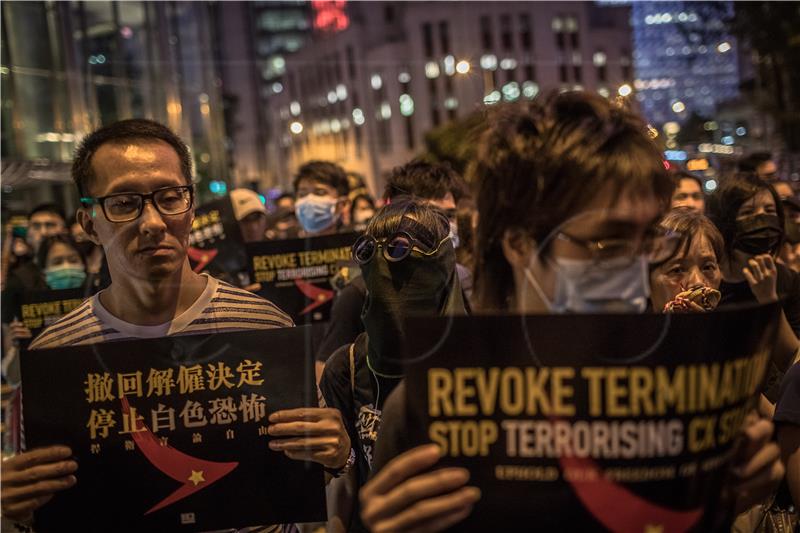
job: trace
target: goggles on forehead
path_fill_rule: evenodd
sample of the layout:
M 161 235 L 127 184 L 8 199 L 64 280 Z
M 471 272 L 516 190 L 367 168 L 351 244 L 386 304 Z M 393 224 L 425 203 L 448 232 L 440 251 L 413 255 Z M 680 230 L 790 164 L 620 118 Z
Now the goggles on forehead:
M 371 261 L 380 247 L 383 251 L 384 258 L 390 262 L 399 262 L 408 257 L 413 251 L 427 257 L 435 255 L 444 243 L 449 240 L 450 236 L 444 237 L 433 250 L 423 244 L 404 231 L 400 231 L 385 239 L 377 239 L 370 235 L 363 235 L 353 244 L 352 253 L 354 259 L 358 264 L 363 265 Z

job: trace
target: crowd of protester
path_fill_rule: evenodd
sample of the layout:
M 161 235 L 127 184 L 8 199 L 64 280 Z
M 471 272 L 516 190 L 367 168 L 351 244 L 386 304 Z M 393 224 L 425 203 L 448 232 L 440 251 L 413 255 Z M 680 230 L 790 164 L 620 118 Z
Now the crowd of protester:
M 372 198 L 362 180 L 331 161 L 311 161 L 298 168 L 291 192 L 274 199 L 269 210 L 255 190 L 234 188 L 229 194 L 244 243 L 358 232 L 350 274 L 338 288 L 329 320 L 314 345 L 321 396 L 319 409 L 278 411 L 270 419 L 271 447 L 292 459 L 318 461 L 328 472 L 329 531 L 440 531 L 464 521 L 482 495 L 465 469 L 436 467 L 440 457 L 436 447 L 410 445 L 402 353 L 407 336 L 402 318 L 414 315 L 465 315 L 475 313 L 703 313 L 735 305 L 781 303 L 768 378 L 756 412 L 741 429 L 744 445 L 731 466 L 730 488 L 736 496 L 736 531 L 755 531 L 773 509 L 800 509 L 800 201 L 795 184 L 783 179 L 769 154 L 753 154 L 740 160 L 738 168 L 719 178 L 719 187 L 708 195 L 701 176 L 665 165 L 660 150 L 641 119 L 623 105 L 581 92 L 568 92 L 521 105 L 497 105 L 474 133 L 475 155 L 462 177 L 448 165 L 414 160 L 391 171 L 381 197 Z M 6 233 L 3 276 L 4 380 L 18 384 L 18 346 L 32 335 L 13 313 L 18 299 L 29 290 L 84 288 L 89 299 L 34 340 L 29 349 L 221 330 L 214 322 L 193 328 L 191 312 L 215 313 L 211 297 L 223 287 L 246 308 L 262 301 L 249 281 L 236 287 L 189 269 L 186 252 L 195 199 L 187 146 L 167 128 L 147 120 L 131 120 L 108 126 L 86 137 L 74 160 L 73 177 L 84 205 L 69 222 L 57 205 L 40 205 L 29 213 L 27 231 Z M 68 447 L 55 446 L 19 452 L 2 464 L 2 513 L 5 527 L 30 527 L 33 511 L 77 482 L 81 475 Z M 263 311 L 270 325 L 241 325 L 242 330 L 293 325 L 276 301 Z M 142 165 L 125 147 L 152 154 L 154 165 Z

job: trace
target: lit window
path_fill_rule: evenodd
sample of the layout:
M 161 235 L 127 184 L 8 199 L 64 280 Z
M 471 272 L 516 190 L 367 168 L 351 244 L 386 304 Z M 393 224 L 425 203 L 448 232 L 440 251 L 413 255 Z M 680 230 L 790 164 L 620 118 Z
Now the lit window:
M 563 31 L 564 27 L 564 23 L 562 19 L 559 17 L 555 17 L 552 21 L 551 26 L 553 31 L 555 32 L 559 32 Z
M 497 57 L 492 54 L 482 55 L 480 62 L 481 68 L 488 70 L 496 70 L 497 66 Z
M 607 61 L 607 57 L 605 53 L 603 52 L 595 52 L 593 56 L 593 62 L 595 66 L 603 66 L 605 65 Z
M 440 73 L 439 65 L 435 62 L 431 61 L 426 63 L 425 68 L 425 73 L 426 77 L 430 79 L 434 79 L 438 77 Z

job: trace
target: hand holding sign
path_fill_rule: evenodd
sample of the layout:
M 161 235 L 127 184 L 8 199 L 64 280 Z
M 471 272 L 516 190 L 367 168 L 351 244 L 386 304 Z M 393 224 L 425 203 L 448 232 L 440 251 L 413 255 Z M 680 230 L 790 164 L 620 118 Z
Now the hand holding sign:
M 391 461 L 361 490 L 360 497 L 362 509 L 361 518 L 371 531 L 435 532 L 446 529 L 460 522 L 470 514 L 473 506 L 480 498 L 480 490 L 475 487 L 465 487 L 470 473 L 464 468 L 445 468 L 424 473 L 440 459 L 439 447 L 432 445 L 424 445 L 405 452 Z
M 49 501 L 56 492 L 72 487 L 77 481 L 73 474 L 78 468 L 77 462 L 69 459 L 72 454 L 71 449 L 65 446 L 49 446 L 22 453 L 3 461 L 0 482 L 3 486 L 2 497 L 2 515 L 11 520 L 23 522 L 31 519 L 34 511 Z
M 18 320 L 15 320 L 10 323 L 9 328 L 9 336 L 12 342 L 18 341 L 22 339 L 29 339 L 33 336 L 31 330 Z
M 342 421 L 339 409 L 323 408 L 298 408 L 278 411 L 270 415 L 268 434 L 273 437 L 268 446 L 273 450 L 283 451 L 287 457 L 297 460 L 306 460 L 316 462 L 328 468 L 340 468 L 344 466 L 350 453 L 351 443 Z

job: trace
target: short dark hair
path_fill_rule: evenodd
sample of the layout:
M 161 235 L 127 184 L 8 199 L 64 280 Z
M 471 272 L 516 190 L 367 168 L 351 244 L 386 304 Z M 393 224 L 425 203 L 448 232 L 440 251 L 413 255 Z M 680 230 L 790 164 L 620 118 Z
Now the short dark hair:
M 401 229 L 401 224 L 404 218 L 408 217 L 430 232 L 430 236 L 413 235 L 417 238 L 422 238 L 424 243 L 432 249 L 448 235 L 450 230 L 448 219 L 441 210 L 431 205 L 423 203 L 413 198 L 406 196 L 397 198 L 391 203 L 380 209 L 368 224 L 365 233 L 379 239 L 389 237 Z
M 76 242 L 72 236 L 68 234 L 59 234 L 43 239 L 37 252 L 36 258 L 37 264 L 41 270 L 45 269 L 48 256 L 51 248 L 56 244 L 64 244 L 75 250 L 86 268 L 86 258 L 81 252 Z
M 94 177 L 91 161 L 95 153 L 103 144 L 137 140 L 144 142 L 162 141 L 170 145 L 179 157 L 181 170 L 188 184 L 192 182 L 192 159 L 187 145 L 171 130 L 167 126 L 148 119 L 129 119 L 116 122 L 96 130 L 83 139 L 75 154 L 72 167 L 72 176 L 81 197 L 86 196 L 89 184 Z
M 680 185 L 680 181 L 685 179 L 689 179 L 695 181 L 698 185 L 701 191 L 704 191 L 704 184 L 702 179 L 696 175 L 688 171 L 680 169 L 678 169 L 671 172 L 672 177 L 676 188 Z
M 293 182 L 293 187 L 296 195 L 300 181 L 304 179 L 322 183 L 335 189 L 339 197 L 347 196 L 349 189 L 347 174 L 341 166 L 332 162 L 315 160 L 306 163 L 299 168 Z
M 659 225 L 665 229 L 677 233 L 680 239 L 679 244 L 673 257 L 682 256 L 688 253 L 694 238 L 702 234 L 707 239 L 715 254 L 718 262 L 722 261 L 725 256 L 724 239 L 718 229 L 710 219 L 702 213 L 688 207 L 679 207 L 672 210 L 661 220 Z M 654 270 L 658 265 L 650 269 Z
M 736 221 L 739 210 L 744 203 L 752 198 L 762 190 L 767 190 L 773 196 L 780 227 L 784 227 L 785 214 L 779 197 L 773 186 L 751 174 L 735 174 L 722 179 L 719 187 L 709 198 L 707 209 L 709 217 L 717 227 L 724 238 L 726 257 L 728 261 L 732 256 L 734 241 L 736 234 Z
M 58 216 L 63 220 L 66 226 L 67 219 L 64 212 L 62 208 L 58 204 L 52 203 L 44 203 L 38 205 L 31 210 L 28 216 L 29 219 L 35 215 L 39 213 L 50 213 L 54 214 Z
M 384 198 L 390 200 L 400 196 L 408 196 L 428 200 L 439 200 L 451 192 L 456 202 L 467 194 L 467 188 L 463 179 L 447 163 L 443 164 L 431 163 L 417 159 L 402 166 L 396 167 L 392 170 L 387 182 L 384 193 Z
M 772 158 L 772 153 L 764 151 L 762 152 L 755 152 L 747 155 L 738 161 L 738 170 L 741 172 L 756 172 L 759 166 L 766 162 L 770 161 Z
M 354 209 L 356 205 L 359 200 L 363 200 L 367 202 L 373 210 L 375 207 L 375 202 L 371 196 L 367 194 L 359 194 L 354 196 L 351 202 L 351 209 Z
M 491 109 L 473 161 L 468 168 L 468 181 L 475 184 L 479 223 L 476 237 L 474 282 L 479 305 L 485 309 L 506 310 L 515 288 L 513 270 L 503 251 L 503 242 L 507 231 L 516 231 L 528 236 L 541 245 L 553 231 L 592 201 L 602 187 L 611 186 L 614 195 L 627 191 L 634 195 L 654 194 L 663 210 L 669 205 L 674 185 L 663 163 L 663 155 L 641 118 L 628 109 L 589 92 L 572 91 L 559 94 L 555 92 L 530 102 L 497 105 Z

